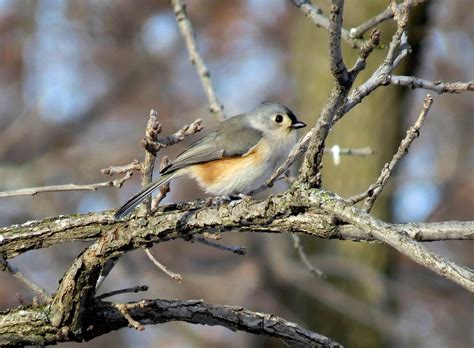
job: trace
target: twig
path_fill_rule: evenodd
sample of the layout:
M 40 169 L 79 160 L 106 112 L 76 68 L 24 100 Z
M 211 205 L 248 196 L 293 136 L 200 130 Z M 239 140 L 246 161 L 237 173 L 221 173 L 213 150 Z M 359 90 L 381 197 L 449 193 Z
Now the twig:
M 149 248 L 143 248 L 145 252 L 151 261 L 161 270 L 166 274 L 176 281 L 181 282 L 183 279 L 181 275 L 173 272 L 169 270 L 154 257 Z
M 170 183 L 168 182 L 160 187 L 158 192 L 154 198 L 152 198 L 151 207 L 151 212 L 153 212 L 156 210 L 160 203 L 166 196 L 170 191 Z M 163 157 L 160 163 L 160 172 L 164 168 L 168 166 L 170 162 L 168 158 L 168 156 L 163 156 Z
M 459 93 L 467 91 L 474 91 L 474 80 L 467 82 L 452 82 L 434 81 L 430 81 L 418 78 L 411 76 L 403 76 L 392 75 L 390 78 L 390 83 L 394 85 L 405 86 L 409 87 L 413 89 L 419 88 L 429 90 L 435 91 L 439 94 L 448 93 Z
M 359 51 L 359 56 L 354 66 L 350 71 L 351 77 L 353 81 L 361 71 L 366 68 L 366 61 L 368 57 L 376 47 L 380 44 L 381 32 L 378 30 L 374 30 L 371 34 L 369 39 L 364 42 Z
M 149 144 L 152 144 L 156 142 L 158 137 L 158 134 L 161 133 L 162 127 L 161 123 L 158 120 L 158 114 L 156 110 L 151 109 L 145 131 L 145 139 L 142 140 L 142 144 L 145 149 L 145 157 L 143 162 L 141 166 L 141 174 L 142 180 L 141 185 L 143 189 L 152 182 L 153 177 L 153 173 L 157 151 L 149 151 Z M 146 198 L 143 203 L 141 210 L 141 214 L 146 214 L 150 211 L 151 205 L 151 198 Z
M 425 98 L 423 104 L 422 109 L 416 121 L 413 126 L 409 128 L 405 137 L 401 142 L 397 151 L 390 162 L 385 165 L 377 181 L 373 184 L 364 192 L 349 199 L 352 203 L 357 203 L 365 198 L 364 209 L 367 213 L 370 211 L 375 201 L 380 194 L 391 175 L 392 172 L 400 160 L 407 154 L 408 150 L 412 143 L 419 135 L 419 131 L 422 126 L 424 121 L 433 101 L 432 97 L 428 94 Z
M 325 274 L 320 270 L 314 267 L 310 261 L 309 260 L 301 244 L 299 236 L 293 233 L 291 235 L 294 243 L 294 247 L 298 252 L 300 258 L 303 263 L 310 272 L 321 278 L 325 278 Z
M 349 82 L 349 74 L 343 60 L 341 48 L 341 32 L 343 16 L 344 0 L 332 0 L 329 28 L 328 27 L 330 38 L 329 42 L 330 48 L 330 70 L 340 86 L 346 86 Z
M 389 44 L 389 48 L 383 63 L 374 72 L 371 77 L 358 87 L 351 91 L 344 106 L 338 113 L 333 120 L 333 124 L 337 122 L 354 107 L 361 102 L 364 98 L 370 94 L 376 89 L 382 86 L 386 86 L 390 85 L 390 78 L 393 71 L 410 52 L 410 47 L 407 42 L 406 27 L 408 20 L 408 16 L 411 8 L 415 3 L 412 1 L 406 0 L 397 6 L 396 2 L 392 2 L 390 6 L 391 10 L 396 13 L 395 18 L 397 25 L 397 29 L 392 38 Z
M 353 156 L 364 157 L 372 155 L 376 152 L 375 151 L 369 147 L 364 147 L 360 148 L 339 148 L 339 154 L 342 155 Z M 331 153 L 333 152 L 332 148 L 325 148 L 324 151 L 326 153 Z
M 145 327 L 131 317 L 128 311 L 127 305 L 125 304 L 113 304 L 113 305 L 123 316 L 128 322 L 131 327 L 137 329 L 135 330 L 141 331 L 145 330 Z
M 394 17 L 394 12 L 391 5 L 387 7 L 384 11 L 356 27 L 349 29 L 350 37 L 354 39 L 362 37 L 364 33 L 365 33 L 376 26 Z M 426 0 L 415 0 L 411 1 L 414 7 L 419 4 L 428 1 Z M 398 5 L 399 9 L 403 4 Z
M 179 29 L 185 41 L 190 58 L 191 63 L 195 66 L 199 77 L 208 100 L 210 112 L 213 114 L 217 121 L 221 121 L 226 118 L 223 110 L 223 106 L 218 99 L 214 90 L 214 89 L 208 68 L 205 64 L 203 59 L 199 53 L 195 39 L 195 35 L 190 21 L 187 15 L 186 6 L 183 0 L 171 0 L 171 4 L 172 4 Z
M 310 0 L 291 0 L 294 6 L 298 7 L 304 14 L 307 17 L 315 24 L 328 30 L 330 26 L 330 20 L 322 14 L 322 10 L 310 2 Z M 357 39 L 352 38 L 348 30 L 341 27 L 341 35 L 344 40 L 354 48 L 359 48 L 363 44 L 363 40 Z
M 350 36 L 351 37 L 355 39 L 356 38 L 361 38 L 365 32 L 382 23 L 387 20 L 393 18 L 394 14 L 391 7 L 389 5 L 389 7 L 379 14 L 356 27 L 349 30 Z
M 169 146 L 173 145 L 184 140 L 187 136 L 192 135 L 202 130 L 203 128 L 201 119 L 197 119 L 192 123 L 188 125 L 183 126 L 183 127 L 173 134 L 167 137 L 150 143 L 142 141 L 142 145 L 150 152 L 155 155 L 161 148 L 165 148 Z
M 309 143 L 315 132 L 315 128 L 313 128 L 305 134 L 298 142 L 293 148 L 288 157 L 282 165 L 272 174 L 270 178 L 266 181 L 265 186 L 272 187 L 274 183 L 277 179 L 281 177 L 281 175 L 285 173 L 299 156 L 306 152 Z
M 314 134 L 311 139 L 299 173 L 298 183 L 317 188 L 321 186 L 321 171 L 325 142 L 336 114 L 345 104 L 347 95 L 353 83 L 353 81 L 343 61 L 340 43 L 344 0 L 332 0 L 329 30 L 331 71 L 336 81 L 336 85 L 334 86 L 317 122 L 314 128 Z
M 120 188 L 126 180 L 130 179 L 132 175 L 132 172 L 127 172 L 123 177 L 115 180 L 92 184 L 85 185 L 67 184 L 62 185 L 42 186 L 38 187 L 26 188 L 16 190 L 6 191 L 0 192 L 0 198 L 16 196 L 27 195 L 35 195 L 39 193 L 51 192 L 72 191 L 95 191 L 100 188 L 111 187 L 115 187 Z
M 228 246 L 217 243 L 209 240 L 203 237 L 197 236 L 193 236 L 192 240 L 190 241 L 195 241 L 203 244 L 220 250 L 229 251 L 238 255 L 245 255 L 247 251 L 245 247 L 241 246 Z
M 0 270 L 9 273 L 19 281 L 27 287 L 34 293 L 41 297 L 46 303 L 50 298 L 49 294 L 41 287 L 34 283 L 28 279 L 20 272 L 16 269 L 10 266 L 7 260 L 0 256 Z
M 404 230 L 396 227 L 396 225 L 386 223 L 373 217 L 369 214 L 358 208 L 352 204 L 333 194 L 325 191 L 320 190 L 309 196 L 310 201 L 319 206 L 322 210 L 334 215 L 338 219 L 351 224 L 363 230 L 370 232 L 373 236 L 391 246 L 417 263 L 450 280 L 460 285 L 469 291 L 474 292 L 474 272 L 467 267 L 460 266 L 454 262 L 447 259 L 436 253 L 410 238 Z
M 102 300 L 102 299 L 126 293 L 132 293 L 143 292 L 148 291 L 148 287 L 147 285 L 143 285 L 141 286 L 137 286 L 129 288 L 117 290 L 105 293 L 95 297 L 98 300 Z
M 132 171 L 140 171 L 141 167 L 141 165 L 139 161 L 135 159 L 134 161 L 126 165 L 120 166 L 113 166 L 106 168 L 100 170 L 102 174 L 108 175 L 113 176 L 111 175 L 126 173 Z

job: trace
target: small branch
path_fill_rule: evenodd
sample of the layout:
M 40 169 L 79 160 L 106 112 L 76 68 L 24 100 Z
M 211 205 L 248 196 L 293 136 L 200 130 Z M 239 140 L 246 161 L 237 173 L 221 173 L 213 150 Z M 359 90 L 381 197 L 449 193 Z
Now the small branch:
M 5 259 L 0 256 L 0 270 L 9 273 L 19 281 L 27 287 L 35 294 L 42 298 L 46 303 L 50 298 L 49 294 L 41 287 L 34 283 L 28 279 L 20 272 L 16 269 L 10 266 L 10 265 Z
M 390 7 L 395 14 L 395 21 L 397 25 L 397 30 L 393 35 L 385 58 L 383 64 L 378 67 L 371 76 L 371 77 L 358 87 L 352 90 L 347 99 L 344 106 L 339 112 L 333 120 L 333 124 L 338 121 L 353 108 L 376 89 L 382 86 L 386 86 L 390 85 L 390 76 L 395 69 L 410 52 L 410 47 L 407 42 L 406 27 L 411 7 L 417 4 L 417 2 L 406 0 L 399 5 L 394 1 L 391 2 Z
M 364 147 L 360 148 L 339 148 L 338 152 L 341 155 L 351 156 L 364 157 L 372 155 L 376 152 L 375 151 L 369 147 Z M 333 153 L 333 152 L 332 148 L 325 148 L 324 151 L 326 153 Z
M 319 190 L 312 194 L 309 198 L 312 202 L 328 213 L 332 214 L 337 218 L 345 222 L 353 225 L 372 234 L 373 236 L 391 246 L 415 262 L 463 287 L 471 292 L 474 292 L 474 274 L 472 270 L 467 267 L 461 266 L 443 257 L 410 238 L 406 231 L 396 227 L 396 225 L 386 223 L 373 217 L 367 213 L 332 193 L 326 192 Z
M 192 240 L 190 241 L 195 241 L 200 243 L 220 250 L 229 251 L 238 255 L 245 255 L 247 251 L 245 247 L 241 246 L 228 246 L 220 244 L 199 236 L 193 236 Z
M 314 274 L 320 278 L 325 278 L 325 277 L 324 273 L 320 270 L 314 267 L 309 260 L 301 244 L 299 236 L 293 233 L 291 235 L 294 243 L 294 247 L 298 252 L 300 258 L 303 263 L 310 272 L 310 273 Z
M 330 69 L 339 86 L 345 86 L 349 83 L 350 77 L 343 60 L 341 48 L 341 32 L 343 17 L 344 0 L 332 0 L 329 28 L 328 27 L 329 32 L 330 56 Z
M 223 110 L 223 106 L 217 98 L 212 82 L 209 71 L 198 51 L 194 32 L 186 11 L 186 6 L 183 0 L 171 0 L 177 23 L 182 36 L 183 36 L 190 58 L 191 63 L 195 66 L 199 77 L 208 100 L 210 112 L 213 114 L 217 121 L 222 121 L 226 118 Z
M 353 204 L 365 199 L 364 210 L 369 213 L 375 201 L 380 194 L 391 175 L 392 172 L 398 163 L 408 152 L 409 148 L 413 142 L 419 135 L 419 131 L 422 126 L 433 101 L 432 96 L 427 95 L 424 100 L 422 109 L 415 123 L 407 132 L 406 136 L 401 142 L 397 151 L 390 162 L 385 165 L 380 175 L 375 184 L 371 185 L 366 191 L 361 194 L 354 196 L 349 199 Z
M 365 33 L 376 26 L 394 17 L 394 12 L 392 6 L 388 6 L 384 11 L 356 27 L 349 29 L 350 37 L 354 39 L 361 38 L 363 35 Z M 415 6 L 421 3 L 427 2 L 427 0 L 412 0 L 411 2 L 413 6 Z M 399 10 L 403 4 L 399 4 L 398 6 Z
M 341 49 L 341 32 L 344 0 L 332 0 L 329 30 L 331 71 L 336 81 L 336 85 L 334 86 L 317 122 L 302 164 L 300 168 L 299 175 L 297 183 L 307 185 L 308 187 L 317 188 L 321 187 L 322 180 L 321 177 L 322 161 L 324 153 L 325 142 L 333 122 L 334 118 L 345 104 L 347 96 L 352 85 L 353 81 L 343 61 Z
M 403 47 L 401 43 L 403 37 L 403 41 L 407 42 L 406 28 L 408 24 L 409 15 L 413 6 L 412 1 L 408 0 L 403 1 L 399 6 L 395 0 L 391 0 L 390 5 L 394 14 L 394 19 L 397 24 L 397 29 L 389 45 L 387 54 L 384 63 L 387 66 L 393 66 L 395 61 L 400 53 Z
M 146 328 L 137 321 L 132 318 L 128 311 L 128 306 L 125 304 L 114 304 L 114 306 L 123 316 L 128 322 L 131 327 L 137 329 L 135 330 L 142 331 Z
M 137 286 L 129 288 L 117 290 L 105 293 L 95 297 L 97 300 L 101 300 L 107 298 L 121 294 L 128 293 L 146 292 L 150 288 L 146 285 L 141 285 L 143 286 Z
M 155 155 L 161 148 L 165 148 L 169 146 L 173 145 L 184 140 L 187 136 L 192 135 L 202 130 L 203 128 L 201 119 L 198 119 L 189 125 L 186 125 L 173 134 L 165 138 L 157 140 L 157 141 L 149 143 L 142 141 L 142 145 L 150 152 Z
M 133 171 L 140 171 L 141 169 L 141 165 L 139 161 L 135 159 L 134 161 L 126 165 L 120 166 L 113 166 L 106 168 L 100 170 L 102 174 L 108 175 L 111 176 L 113 175 L 125 173 Z
M 132 171 L 126 173 L 123 177 L 115 180 L 92 184 L 85 185 L 67 184 L 62 185 L 42 186 L 38 187 L 26 188 L 16 190 L 6 191 L 0 192 L 0 198 L 16 196 L 29 195 L 35 195 L 39 193 L 51 192 L 74 191 L 95 191 L 100 188 L 113 187 L 120 188 L 126 180 L 130 179 L 132 175 Z
M 141 174 L 142 180 L 141 184 L 142 188 L 144 188 L 151 184 L 153 177 L 153 173 L 157 151 L 149 151 L 149 144 L 154 144 L 157 140 L 159 132 L 161 134 L 162 126 L 158 119 L 158 114 L 156 110 L 151 109 L 148 122 L 147 123 L 145 131 L 145 139 L 142 140 L 142 144 L 144 144 L 145 152 L 145 157 L 143 162 L 141 166 Z M 146 198 L 143 203 L 141 209 L 141 214 L 146 214 L 150 211 L 151 205 L 151 198 Z
M 275 181 L 277 181 L 290 167 L 299 156 L 306 152 L 309 143 L 315 132 L 315 128 L 313 128 L 305 134 L 298 142 L 293 148 L 288 157 L 285 161 L 271 176 L 264 185 L 268 187 L 272 187 Z
M 169 182 L 159 187 L 158 192 L 152 200 L 151 205 L 151 212 L 154 212 L 162 201 L 170 191 L 170 184 Z M 160 171 L 162 170 L 169 165 L 170 161 L 169 162 L 168 156 L 163 156 L 163 157 L 160 163 Z
M 371 34 L 369 39 L 363 43 L 359 51 L 359 57 L 350 72 L 351 78 L 353 82 L 357 76 L 366 66 L 366 61 L 368 57 L 376 47 L 380 44 L 381 32 L 378 30 L 374 30 Z
M 254 191 L 259 193 L 268 187 L 272 187 L 275 182 L 283 178 L 283 176 L 298 157 L 305 153 L 307 149 L 310 140 L 315 132 L 315 129 L 313 128 L 304 135 L 298 142 L 294 147 L 285 161 L 270 177 L 262 187 Z M 358 156 L 363 157 L 371 155 L 376 152 L 369 147 L 362 148 L 339 148 L 339 155 Z M 333 148 L 324 148 L 324 153 L 333 153 Z
M 166 274 L 176 281 L 180 282 L 184 279 L 183 278 L 180 274 L 175 273 L 169 270 L 154 257 L 149 248 L 143 248 L 145 252 L 151 261 L 161 270 Z
M 312 4 L 310 0 L 291 0 L 292 4 L 300 9 L 304 14 L 307 17 L 317 26 L 329 30 L 330 24 L 330 20 L 322 14 L 322 10 L 313 4 Z M 352 38 L 348 30 L 341 27 L 341 35 L 344 40 L 354 48 L 359 48 L 363 44 L 363 40 L 356 39 Z
M 404 76 L 390 75 L 390 82 L 392 85 L 405 86 L 409 87 L 413 89 L 419 88 L 429 90 L 435 91 L 439 94 L 448 93 L 459 93 L 467 91 L 474 91 L 474 80 L 467 82 L 454 82 L 432 81 L 425 80 L 411 76 Z
M 356 27 L 349 30 L 350 36 L 355 39 L 356 38 L 362 38 L 363 34 L 378 25 L 390 19 L 394 16 L 391 6 L 387 7 L 383 12 L 363 23 Z

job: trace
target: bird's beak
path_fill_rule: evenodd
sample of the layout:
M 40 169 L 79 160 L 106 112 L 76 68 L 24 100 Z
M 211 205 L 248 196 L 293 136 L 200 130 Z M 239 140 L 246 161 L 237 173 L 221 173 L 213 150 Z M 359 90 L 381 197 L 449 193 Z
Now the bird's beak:
M 303 128 L 307 126 L 304 122 L 298 121 L 296 121 L 296 122 L 290 125 L 291 130 L 292 129 L 296 129 Z

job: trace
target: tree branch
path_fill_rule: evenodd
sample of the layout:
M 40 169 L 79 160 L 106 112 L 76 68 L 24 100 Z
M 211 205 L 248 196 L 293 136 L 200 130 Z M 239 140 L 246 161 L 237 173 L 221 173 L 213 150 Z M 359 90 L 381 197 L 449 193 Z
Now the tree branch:
M 312 4 L 310 0 L 291 0 L 292 4 L 297 7 L 303 12 L 305 16 L 309 18 L 314 24 L 327 30 L 329 30 L 330 24 L 330 20 L 322 14 L 322 10 L 313 4 Z M 354 48 L 360 48 L 363 43 L 363 40 L 352 38 L 348 30 L 342 27 L 341 28 L 341 35 L 344 40 Z
M 388 6 L 384 11 L 363 23 L 356 27 L 349 29 L 350 37 L 354 39 L 363 37 L 364 32 L 365 33 L 376 26 L 394 17 L 394 12 L 392 6 Z M 427 0 L 412 0 L 413 7 L 421 3 L 427 2 Z M 399 10 L 403 4 L 398 5 Z
M 21 273 L 16 269 L 11 266 L 3 257 L 0 257 L 0 271 L 4 271 L 10 274 L 27 287 L 35 294 L 39 296 L 44 301 L 48 301 L 50 298 L 49 294 L 41 287 L 28 279 Z
M 390 75 L 390 84 L 394 85 L 410 87 L 410 88 L 414 89 L 418 88 L 435 91 L 439 94 L 448 93 L 459 93 L 467 91 L 474 91 L 474 80 L 467 82 L 454 82 L 432 81 L 425 80 L 411 76 L 406 76 Z
M 217 121 L 221 121 L 226 118 L 223 110 L 223 106 L 218 99 L 214 90 L 210 76 L 209 70 L 205 64 L 203 59 L 199 53 L 195 39 L 195 35 L 190 21 L 187 15 L 186 6 L 183 0 L 171 0 L 177 23 L 180 31 L 185 41 L 190 58 L 191 63 L 195 66 L 196 69 L 209 103 L 209 111 L 213 114 Z
M 346 67 L 343 60 L 341 48 L 341 31 L 343 19 L 344 0 L 332 0 L 329 29 L 328 27 L 330 39 L 329 38 L 330 54 L 330 69 L 332 74 L 335 78 L 339 86 L 346 86 L 349 82 L 350 78 Z
M 157 324 L 174 321 L 181 321 L 196 324 L 225 327 L 233 331 L 243 331 L 255 334 L 278 338 L 292 347 L 342 347 L 341 345 L 326 337 L 307 330 L 296 324 L 273 315 L 250 311 L 240 307 L 209 304 L 200 300 L 163 300 L 159 299 L 120 304 L 102 302 L 89 308 L 87 312 L 87 325 L 79 338 L 89 340 L 112 331 L 129 326 L 130 322 L 117 307 L 124 309 L 133 322 L 142 327 L 142 325 Z M 24 307 L 18 309 L 0 313 L 0 345 L 6 344 L 27 345 L 45 345 L 71 341 L 70 332 L 62 328 L 58 328 L 49 323 L 44 307 Z
M 450 280 L 460 285 L 470 291 L 474 293 L 474 275 L 473 271 L 466 267 L 460 266 L 453 262 L 444 258 L 411 239 L 405 231 L 394 226 L 383 222 L 375 218 L 333 194 L 327 192 L 321 194 L 317 192 L 310 195 L 309 198 L 314 204 L 318 205 L 325 211 L 344 221 L 352 224 L 366 231 L 371 231 L 374 237 L 386 243 L 394 248 L 417 263 Z
M 96 296 L 96 300 L 101 300 L 110 297 L 126 293 L 132 293 L 143 292 L 148 291 L 149 287 L 146 285 L 142 285 L 144 286 L 137 286 L 130 288 L 122 289 L 109 292 Z
M 356 203 L 364 199 L 365 199 L 364 209 L 367 213 L 371 210 L 375 201 L 382 191 L 385 185 L 389 179 L 394 169 L 398 163 L 408 152 L 408 150 L 412 143 L 419 135 L 420 130 L 433 101 L 432 97 L 429 94 L 425 97 L 422 109 L 414 125 L 409 128 L 405 137 L 401 142 L 397 151 L 390 162 L 385 165 L 379 177 L 375 183 L 369 186 L 369 188 L 364 192 L 349 199 L 350 203 Z
M 31 250 L 36 250 L 74 241 L 87 241 L 96 240 L 102 235 L 122 229 L 131 229 L 145 240 L 160 242 L 180 238 L 188 239 L 190 234 L 203 234 L 209 232 L 246 232 L 279 233 L 296 232 L 320 238 L 365 241 L 374 241 L 374 237 L 370 232 L 351 225 L 342 225 L 328 215 L 313 211 L 288 216 L 291 211 L 300 211 L 307 206 L 298 198 L 291 204 L 292 195 L 277 195 L 263 201 L 247 200 L 236 203 L 233 207 L 222 204 L 219 209 L 215 207 L 205 207 L 205 202 L 197 202 L 174 204 L 160 206 L 154 215 L 139 218 L 131 217 L 127 220 L 116 222 L 113 218 L 113 212 L 81 214 L 48 218 L 0 228 L 0 256 L 9 259 Z M 404 229 L 412 239 L 426 242 L 448 240 L 474 240 L 474 222 L 449 221 L 441 223 L 427 223 L 393 224 L 394 227 Z M 259 218 L 252 224 L 251 219 L 256 213 Z M 239 218 L 243 221 L 242 225 L 238 223 Z M 268 211 L 266 207 L 275 207 Z M 205 222 L 209 219 L 209 227 Z M 285 213 L 285 208 L 291 209 Z
M 184 140 L 186 137 L 194 134 L 201 131 L 203 128 L 201 119 L 197 119 L 193 123 L 184 126 L 172 135 L 156 141 L 148 142 L 142 141 L 142 145 L 146 148 L 146 150 L 156 155 L 157 152 L 161 150 L 161 148 L 165 148 L 173 145 Z
M 95 191 L 100 188 L 113 187 L 120 188 L 126 180 L 130 179 L 132 175 L 132 171 L 129 171 L 121 178 L 114 180 L 99 183 L 83 185 L 69 184 L 26 188 L 15 190 L 6 191 L 0 192 L 0 198 L 25 195 L 35 195 L 39 193 L 51 192 L 74 191 Z
M 183 278 L 180 274 L 170 271 L 167 267 L 162 264 L 154 257 L 149 248 L 144 248 L 144 250 L 149 259 L 153 262 L 154 265 L 174 280 L 180 282 L 182 282 Z

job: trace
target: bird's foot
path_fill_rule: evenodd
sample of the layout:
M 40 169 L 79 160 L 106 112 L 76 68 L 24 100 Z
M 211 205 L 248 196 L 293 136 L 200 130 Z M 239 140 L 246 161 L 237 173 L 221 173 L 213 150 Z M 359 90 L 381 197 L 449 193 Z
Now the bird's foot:
M 237 204 L 245 200 L 247 200 L 251 198 L 251 197 L 252 196 L 241 193 L 236 194 L 238 195 L 232 196 L 231 195 L 231 199 L 232 199 L 229 204 L 230 207 L 234 207 Z
M 225 203 L 229 202 L 233 199 L 228 195 L 224 195 L 220 196 L 210 197 L 206 200 L 205 205 L 208 207 L 214 205 L 218 207 L 222 204 Z

